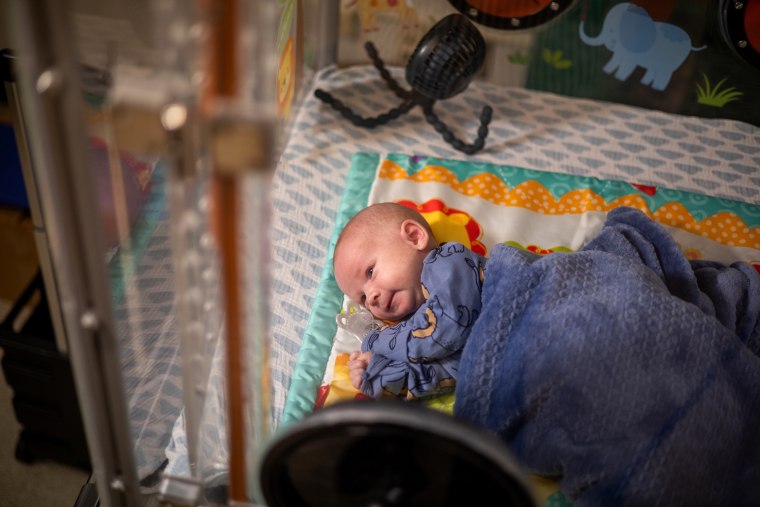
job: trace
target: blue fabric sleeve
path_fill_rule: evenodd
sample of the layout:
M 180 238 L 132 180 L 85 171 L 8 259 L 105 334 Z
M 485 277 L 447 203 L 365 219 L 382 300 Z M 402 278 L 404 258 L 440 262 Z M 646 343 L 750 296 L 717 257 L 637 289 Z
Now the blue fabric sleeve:
M 362 351 L 372 351 L 373 357 L 366 371 L 362 389 L 367 395 L 376 397 L 384 393 L 399 395 L 407 391 L 409 397 L 425 396 L 452 389 L 456 376 L 460 352 L 480 311 L 481 303 L 480 296 L 485 259 L 459 243 L 447 243 L 431 252 L 425 259 L 422 275 L 423 288 L 428 300 L 407 320 L 371 333 L 363 340 Z

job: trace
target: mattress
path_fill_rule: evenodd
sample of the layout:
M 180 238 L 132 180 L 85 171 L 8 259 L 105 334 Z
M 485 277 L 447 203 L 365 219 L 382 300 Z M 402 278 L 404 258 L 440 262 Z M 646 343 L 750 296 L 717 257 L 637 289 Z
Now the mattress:
M 293 129 L 274 177 L 272 230 L 273 256 L 271 372 L 274 428 L 284 427 L 312 411 L 331 351 L 336 314 L 342 300 L 329 286 L 328 252 L 338 225 L 348 218 L 348 208 L 341 207 L 352 159 L 357 153 L 396 153 L 485 164 L 494 164 L 678 190 L 756 204 L 760 203 L 760 180 L 755 169 L 760 163 L 760 128 L 737 121 L 680 116 L 635 107 L 475 82 L 464 93 L 436 105 L 437 114 L 462 137 L 471 139 L 477 128 L 477 116 L 484 104 L 493 107 L 493 118 L 485 148 L 470 158 L 448 146 L 416 109 L 388 124 L 371 130 L 355 127 L 309 93 L 294 118 Z M 311 86 L 329 91 L 364 117 L 377 115 L 399 104 L 397 98 L 384 84 L 372 66 L 344 68 L 330 67 L 318 73 Z M 200 441 L 211 448 L 217 464 L 213 480 L 223 481 L 225 457 L 224 413 L 206 411 Z M 174 426 L 167 473 L 179 475 L 189 474 L 182 419 Z M 222 359 L 214 362 L 208 393 L 220 399 Z M 372 186 L 375 174 L 365 174 L 356 185 Z M 390 70 L 402 82 L 402 69 Z

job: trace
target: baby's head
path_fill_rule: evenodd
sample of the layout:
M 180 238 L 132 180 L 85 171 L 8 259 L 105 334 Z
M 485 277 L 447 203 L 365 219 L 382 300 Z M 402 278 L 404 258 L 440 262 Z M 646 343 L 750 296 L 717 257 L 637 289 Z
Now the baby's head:
M 378 319 L 390 321 L 401 320 L 417 310 L 424 302 L 421 284 L 421 275 L 424 258 L 437 244 L 429 225 L 416 210 L 394 203 L 380 203 L 368 207 L 358 213 L 347 223 L 336 244 L 333 260 L 336 280 L 340 289 L 350 298 L 363 305 Z

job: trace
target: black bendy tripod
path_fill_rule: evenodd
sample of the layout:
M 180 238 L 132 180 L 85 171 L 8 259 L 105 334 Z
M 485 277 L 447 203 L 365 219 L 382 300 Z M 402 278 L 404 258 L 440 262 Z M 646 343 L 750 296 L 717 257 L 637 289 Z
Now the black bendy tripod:
M 442 136 L 454 148 L 467 154 L 473 154 L 484 147 L 492 114 L 491 106 L 484 106 L 480 115 L 480 124 L 475 141 L 470 144 L 461 141 L 438 117 L 432 108 L 436 101 L 450 98 L 465 90 L 482 66 L 485 59 L 485 40 L 475 26 L 462 14 L 452 14 L 438 21 L 421 40 L 410 57 L 406 66 L 406 79 L 413 90 L 403 89 L 387 70 L 372 42 L 365 43 L 365 50 L 388 87 L 403 101 L 400 105 L 375 117 L 367 118 L 357 115 L 347 106 L 327 92 L 320 89 L 315 90 L 315 96 L 332 107 L 357 127 L 372 128 L 390 122 L 418 105 L 422 108 L 425 118 Z

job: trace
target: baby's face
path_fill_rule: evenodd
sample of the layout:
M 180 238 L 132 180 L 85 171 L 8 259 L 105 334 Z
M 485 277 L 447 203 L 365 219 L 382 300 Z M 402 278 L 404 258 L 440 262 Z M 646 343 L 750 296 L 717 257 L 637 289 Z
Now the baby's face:
M 399 321 L 416 311 L 424 302 L 421 284 L 421 274 L 423 261 L 427 253 L 427 249 L 415 247 L 412 242 L 404 239 L 400 230 L 398 233 L 380 234 L 355 234 L 349 238 L 344 238 L 335 254 L 335 277 L 340 289 L 350 298 L 366 307 L 377 319 L 389 321 Z

